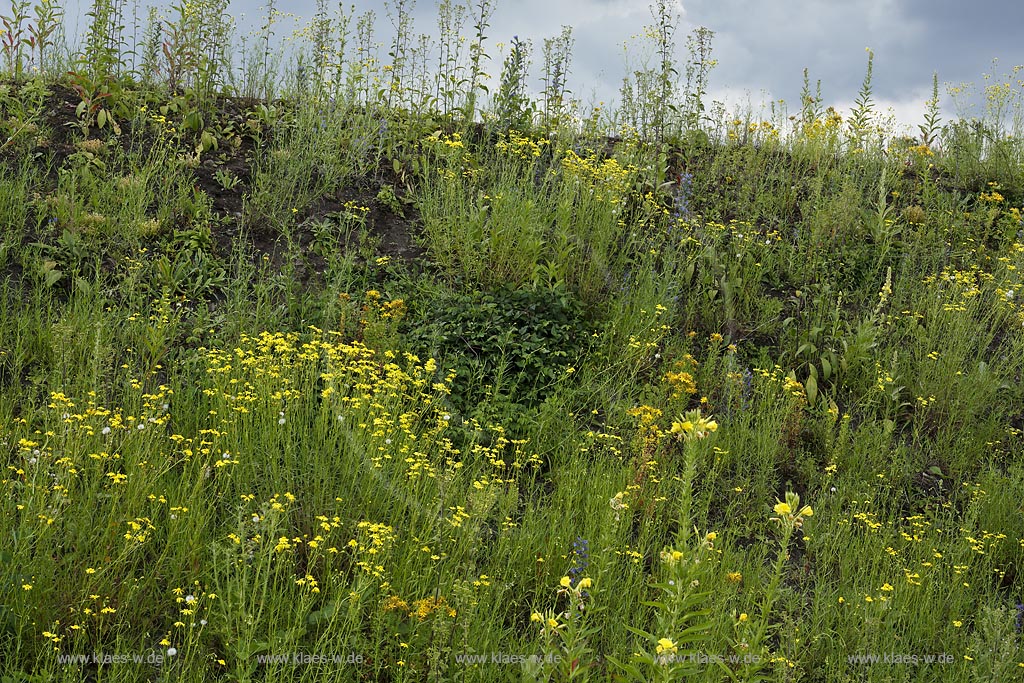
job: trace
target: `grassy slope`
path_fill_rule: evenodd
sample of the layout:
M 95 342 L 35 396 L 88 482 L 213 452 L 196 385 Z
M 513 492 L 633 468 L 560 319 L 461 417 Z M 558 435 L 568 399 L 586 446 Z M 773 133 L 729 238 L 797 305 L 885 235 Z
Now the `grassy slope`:
M 685 669 L 704 679 L 855 680 L 1007 680 L 1020 674 L 1019 580 L 1024 547 L 1022 444 L 1022 173 L 996 154 L 984 162 L 949 129 L 943 153 L 917 147 L 849 153 L 837 122 L 821 120 L 780 140 L 771 130 L 714 145 L 692 137 L 658 148 L 628 137 L 516 134 L 388 112 L 223 100 L 207 125 L 218 146 L 195 154 L 197 139 L 158 95 L 124 92 L 136 118 L 121 120 L 121 134 L 75 128 L 72 91 L 5 85 L 0 193 L 0 387 L 0 530 L 0 674 L 7 680 L 78 680 L 84 669 L 98 680 L 517 680 L 526 675 L 542 680 L 677 679 Z M 951 655 L 952 663 L 915 666 L 850 664 L 848 655 Z M 359 657 L 344 665 L 264 664 L 256 656 L 291 652 Z M 150 656 L 149 664 L 64 665 L 60 655 Z M 686 652 L 757 657 L 720 664 L 656 658 Z M 544 665 L 490 664 L 496 654 L 549 656 Z M 702 438 L 696 408 L 718 426 Z M 463 653 L 486 653 L 483 664 L 456 661 Z M 790 491 L 802 502 L 772 512 Z

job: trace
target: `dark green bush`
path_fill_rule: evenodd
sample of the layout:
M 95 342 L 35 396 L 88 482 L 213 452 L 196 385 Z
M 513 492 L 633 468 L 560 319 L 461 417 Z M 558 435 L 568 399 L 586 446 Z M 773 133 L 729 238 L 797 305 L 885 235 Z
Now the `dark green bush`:
M 404 332 L 407 341 L 415 352 L 435 357 L 457 373 L 451 402 L 455 408 L 467 412 L 488 397 L 527 406 L 543 400 L 554 383 L 585 353 L 589 337 L 581 306 L 569 294 L 550 290 L 502 289 L 497 291 L 462 293 L 438 299 L 412 312 Z

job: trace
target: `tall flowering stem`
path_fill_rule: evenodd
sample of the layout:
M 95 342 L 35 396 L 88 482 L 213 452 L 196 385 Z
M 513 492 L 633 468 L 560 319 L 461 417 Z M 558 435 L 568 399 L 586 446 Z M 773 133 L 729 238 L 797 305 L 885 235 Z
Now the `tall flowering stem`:
M 554 666 L 554 680 L 569 681 L 588 678 L 593 658 L 593 652 L 589 645 L 589 637 L 597 633 L 597 628 L 587 623 L 589 614 L 595 611 L 592 601 L 593 596 L 587 589 L 594 589 L 594 581 L 588 577 L 566 575 L 559 580 L 558 597 L 567 600 L 566 610 L 562 611 L 533 612 L 530 619 L 540 627 L 542 649 L 540 658 L 531 661 L 524 672 L 527 680 L 551 680 L 549 671 L 544 671 L 544 666 Z
M 669 432 L 684 442 L 684 465 L 680 498 L 679 534 L 678 538 L 679 544 L 684 546 L 688 544 L 693 523 L 692 518 L 692 506 L 693 502 L 692 483 L 696 473 L 698 450 L 697 442 L 707 437 L 717 430 L 718 426 L 711 416 L 702 416 L 700 408 L 686 413 L 673 422 Z
M 577 537 L 573 544 L 573 548 L 572 553 L 574 560 L 573 566 L 569 569 L 568 574 L 574 588 L 578 585 L 581 579 L 589 566 L 589 541 L 581 537 Z
M 696 537 L 692 546 L 667 547 L 660 553 L 662 582 L 649 584 L 656 592 L 655 600 L 643 603 L 656 609 L 652 632 L 633 626 L 625 627 L 639 638 L 640 649 L 627 662 L 611 656 L 606 657 L 624 678 L 634 683 L 669 682 L 700 674 L 705 665 L 698 661 L 700 655 L 707 653 L 712 636 L 711 610 L 707 605 L 713 593 L 701 589 L 701 583 L 716 570 L 714 544 L 718 534 L 711 532 Z M 715 662 L 727 672 L 723 663 Z
M 775 515 L 769 520 L 779 525 L 781 532 L 779 543 L 779 551 L 774 564 L 772 576 L 764 595 L 761 607 L 760 619 L 755 632 L 749 643 L 751 649 L 760 647 L 768 631 L 771 610 L 776 599 L 779 586 L 786 562 L 789 558 L 788 550 L 789 544 L 795 531 L 801 528 L 806 518 L 813 516 L 813 508 L 807 504 L 801 507 L 800 496 L 794 492 L 786 492 L 785 501 L 778 501 L 773 508 Z M 759 668 L 760 664 L 753 664 L 753 669 Z

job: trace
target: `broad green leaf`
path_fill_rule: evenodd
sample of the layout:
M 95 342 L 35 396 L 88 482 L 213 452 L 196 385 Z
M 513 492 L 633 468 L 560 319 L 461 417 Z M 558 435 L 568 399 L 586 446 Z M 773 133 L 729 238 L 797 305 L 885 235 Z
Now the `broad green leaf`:
M 646 681 L 647 677 L 642 673 L 638 667 L 630 663 L 626 663 L 612 656 L 606 656 L 605 658 L 615 666 L 625 672 L 636 681 Z
M 625 628 L 631 632 L 652 641 L 652 642 L 656 640 L 654 635 L 643 630 L 629 625 L 625 625 Z
M 818 392 L 817 387 L 817 381 L 813 375 L 809 375 L 805 383 L 805 390 L 809 405 L 814 406 Z

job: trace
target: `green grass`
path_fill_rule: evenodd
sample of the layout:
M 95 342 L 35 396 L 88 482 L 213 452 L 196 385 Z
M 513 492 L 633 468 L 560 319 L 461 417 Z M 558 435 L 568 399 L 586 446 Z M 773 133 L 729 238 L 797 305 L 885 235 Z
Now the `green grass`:
M 147 73 L 104 73 L 118 58 L 74 77 L 109 94 L 83 102 L 64 77 L 7 73 L 0 95 L 0 483 L 0 680 L 420 681 L 568 680 L 1011 681 L 1023 675 L 1022 639 L 1024 368 L 1024 174 L 1016 92 L 1007 85 L 990 119 L 933 126 L 925 144 L 868 126 L 811 107 L 792 121 L 706 120 L 637 91 L 654 114 L 591 112 L 558 99 L 558 116 L 540 116 L 544 104 L 507 100 L 524 74 L 512 59 L 503 102 L 468 87 L 472 56 L 451 57 L 443 98 L 429 99 L 426 58 L 415 50 L 394 59 L 400 73 L 365 60 L 363 33 L 332 69 L 307 61 L 326 84 L 289 87 L 277 101 L 245 99 L 207 56 L 181 66 L 176 94 Z M 254 60 L 243 80 L 250 91 L 273 92 L 273 75 Z M 698 105 L 709 67 L 702 61 L 700 82 L 685 102 Z M 634 130 L 615 121 L 656 121 L 656 130 Z M 507 130 L 508 116 L 533 123 Z M 870 71 L 860 100 L 870 105 Z

